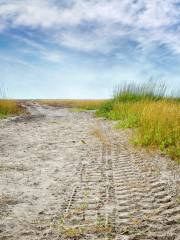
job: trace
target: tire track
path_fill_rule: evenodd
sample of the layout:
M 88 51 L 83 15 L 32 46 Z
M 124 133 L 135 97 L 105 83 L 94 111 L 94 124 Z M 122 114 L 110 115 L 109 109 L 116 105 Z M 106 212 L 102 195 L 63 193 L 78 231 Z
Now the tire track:
M 58 230 L 62 239 L 110 239 L 114 238 L 115 216 L 113 180 L 112 171 L 112 166 L 111 151 L 106 145 L 102 143 L 94 148 L 89 149 L 86 157 L 82 158 L 80 166 L 80 169 L 77 174 L 79 175 L 79 181 L 74 188 L 71 195 L 67 201 L 66 206 L 64 206 L 65 211 L 64 211 L 62 224 Z M 88 158 L 92 161 L 87 161 Z
M 47 117 L 42 117 L 42 122 L 35 118 L 31 121 L 26 122 L 20 121 L 6 125 L 6 135 L 10 138 L 6 141 L 8 149 L 3 145 L 4 159 L 23 164 L 31 165 L 33 171 L 28 168 L 22 172 L 11 169 L 4 171 L 4 182 L 7 178 L 6 174 L 12 178 L 9 189 L 16 189 L 18 186 L 16 182 L 27 189 L 33 191 L 33 195 L 27 195 L 27 200 L 23 202 L 19 201 L 17 205 L 12 205 L 11 209 L 23 215 L 17 215 L 17 224 L 12 231 L 10 218 L 6 219 L 9 229 L 3 229 L 0 235 L 8 239 L 71 240 L 179 240 L 180 232 L 180 207 L 178 203 L 178 186 L 173 183 L 178 183 L 178 167 L 175 174 L 170 168 L 167 173 L 166 158 L 158 160 L 159 156 L 153 157 L 149 154 L 133 149 L 128 142 L 126 131 L 112 131 L 112 123 L 94 118 L 88 113 L 71 113 L 66 109 L 57 110 L 33 105 L 35 115 L 39 116 L 39 112 Z M 15 136 L 18 130 L 27 147 L 22 151 L 20 137 Z M 20 197 L 21 187 L 15 195 Z M 22 206 L 27 216 L 20 211 Z M 32 151 L 34 155 L 27 157 Z M 28 194 L 28 190 L 22 193 Z M 33 196 L 38 193 L 37 198 Z M 29 202 L 34 204 L 33 208 Z M 93 133 L 89 132 L 94 129 Z
M 114 180 L 113 179 L 114 184 L 116 203 L 116 239 L 160 239 L 158 240 L 165 239 L 170 240 L 179 239 L 180 231 L 179 225 L 180 215 L 180 208 L 175 198 L 169 190 L 168 183 L 164 181 L 157 175 L 155 171 L 152 171 L 152 164 L 146 161 L 141 154 L 130 151 L 130 147 L 128 143 L 125 142 L 123 138 L 119 138 L 119 143 L 109 127 L 105 134 L 110 133 L 110 137 L 112 145 L 112 164 Z

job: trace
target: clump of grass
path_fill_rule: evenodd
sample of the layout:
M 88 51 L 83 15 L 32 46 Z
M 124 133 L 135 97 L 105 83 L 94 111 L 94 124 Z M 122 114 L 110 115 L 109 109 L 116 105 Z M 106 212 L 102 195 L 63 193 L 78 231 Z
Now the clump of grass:
M 114 98 L 104 105 L 97 111 L 97 115 L 106 117 L 113 120 L 119 120 L 116 128 L 135 128 L 134 135 L 134 142 L 141 145 L 146 146 L 156 146 L 174 159 L 180 159 L 180 111 L 179 98 L 165 97 L 166 89 L 164 85 L 159 85 L 155 84 L 149 85 L 150 84 L 136 85 L 134 83 L 120 87 L 115 90 Z
M 39 100 L 38 102 L 41 104 L 43 104 L 56 107 L 62 107 L 77 108 L 83 110 L 81 109 L 90 110 L 94 110 L 99 108 L 108 100 L 75 100 L 67 99 L 63 100 L 59 99 L 60 100 L 56 99 L 58 100 Z
M 179 103 L 165 101 L 161 101 L 148 103 L 148 105 L 143 107 L 139 120 L 139 126 L 136 137 L 135 142 L 146 146 L 150 145 L 157 146 L 163 151 L 170 155 L 173 159 L 180 158 L 180 107 Z
M 114 91 L 114 100 L 120 102 L 134 102 L 150 100 L 156 101 L 162 99 L 165 95 L 166 91 L 166 87 L 164 84 L 150 83 L 151 82 L 141 84 L 133 83 L 134 82 L 131 83 L 117 86 Z
M 12 115 L 17 115 L 22 113 L 23 111 L 23 109 L 18 101 L 13 100 L 9 100 L 4 99 L 0 100 L 0 118 L 2 118 Z
M 88 235 L 96 234 L 100 235 L 104 235 L 109 234 L 109 236 L 112 232 L 112 231 L 111 227 L 100 226 L 96 225 L 86 225 L 88 226 L 84 226 L 68 227 L 64 228 L 61 234 L 63 237 L 63 239 L 79 239 Z
M 111 112 L 113 108 L 115 103 L 114 99 L 112 99 L 107 101 L 103 104 L 101 104 L 101 105 L 96 113 L 96 115 L 100 117 L 100 116 L 107 117 L 108 119 L 109 115 L 109 112 Z

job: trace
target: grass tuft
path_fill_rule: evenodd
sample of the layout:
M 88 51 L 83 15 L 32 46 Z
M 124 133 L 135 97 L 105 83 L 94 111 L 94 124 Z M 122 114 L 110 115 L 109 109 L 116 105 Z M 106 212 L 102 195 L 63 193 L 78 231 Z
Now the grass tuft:
M 166 91 L 166 87 L 164 84 L 150 83 L 137 84 L 132 82 L 127 84 L 117 86 L 114 91 L 114 100 L 118 101 L 119 102 L 135 102 L 147 100 L 151 100 L 156 101 L 162 99 L 165 95 Z

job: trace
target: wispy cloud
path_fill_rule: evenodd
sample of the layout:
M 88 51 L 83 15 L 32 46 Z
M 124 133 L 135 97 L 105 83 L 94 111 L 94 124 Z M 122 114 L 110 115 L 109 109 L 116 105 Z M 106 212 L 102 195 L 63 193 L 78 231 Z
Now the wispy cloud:
M 110 96 L 113 85 L 118 83 L 132 80 L 137 81 L 146 80 L 152 77 L 154 79 L 165 79 L 166 83 L 176 88 L 178 84 L 180 72 L 179 68 L 180 60 L 180 0 L 0 0 L 0 61 L 1 79 L 7 82 L 11 89 L 12 96 L 17 97 L 42 97 L 46 98 L 51 97 L 105 97 Z
M 113 43 L 123 38 L 128 38 L 137 42 L 139 49 L 150 49 L 157 46 L 164 45 L 172 51 L 172 54 L 180 54 L 180 29 L 177 28 L 180 24 L 180 0 L 155 0 L 151 1 L 147 0 L 103 0 L 99 1 L 95 0 L 88 1 L 82 0 L 72 0 L 65 4 L 65 1 L 49 0 L 25 0 L 23 1 L 13 0 L 0 1 L 0 30 L 14 28 L 21 26 L 31 29 L 40 29 L 49 38 L 57 42 L 61 45 L 82 51 L 100 51 L 104 53 L 111 51 L 114 47 L 118 47 Z
M 24 45 L 24 47 L 20 46 L 22 47 L 18 50 L 27 54 L 34 54 L 40 58 L 51 62 L 57 63 L 62 61 L 63 57 L 63 55 L 58 49 L 56 50 L 49 49 L 49 47 L 42 43 L 40 43 L 26 37 L 19 36 L 17 35 L 13 35 L 13 39 L 17 40 L 20 43 Z
M 5 63 L 16 65 L 24 66 L 24 67 L 32 69 L 34 68 L 34 65 L 30 64 L 30 63 L 23 59 L 21 59 L 15 56 L 14 55 L 12 59 L 12 55 L 8 55 L 6 56 L 0 56 L 0 61 L 4 62 Z

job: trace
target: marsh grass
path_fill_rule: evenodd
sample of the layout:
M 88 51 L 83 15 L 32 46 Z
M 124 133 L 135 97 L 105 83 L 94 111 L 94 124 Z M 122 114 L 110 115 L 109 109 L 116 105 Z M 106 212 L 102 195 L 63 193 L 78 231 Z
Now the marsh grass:
M 77 110 L 75 111 L 79 111 L 76 109 L 85 110 L 93 110 L 97 109 L 103 105 L 107 100 L 75 100 L 67 99 L 63 100 L 59 99 L 60 100 L 39 100 L 38 103 L 47 105 L 57 107 L 67 107 L 72 108 Z
M 180 103 L 179 98 L 167 97 L 166 94 L 166 89 L 164 85 L 159 85 L 155 84 L 151 85 L 146 84 L 142 85 L 135 85 L 135 83 L 116 88 L 113 99 L 103 105 L 97 112 L 97 116 L 103 116 L 110 119 L 114 120 L 118 120 L 117 128 L 135 128 L 133 140 L 135 144 L 146 146 L 153 146 L 157 147 L 164 152 L 169 155 L 173 159 L 177 159 L 179 162 L 180 156 Z
M 165 152 L 169 155 L 174 159 L 180 159 L 180 107 L 179 103 L 174 102 L 162 101 L 155 102 L 150 102 L 147 106 L 143 106 L 142 111 L 139 118 L 139 126 L 135 140 L 135 143 L 145 145 L 145 146 L 152 145 L 158 146 L 161 150 Z
M 0 118 L 4 118 L 8 116 L 17 115 L 21 114 L 23 111 L 23 109 L 18 101 L 12 100 L 0 99 Z
M 117 86 L 114 90 L 114 100 L 118 101 L 119 102 L 133 102 L 151 100 L 156 101 L 161 99 L 164 98 L 164 97 L 166 93 L 166 88 L 165 84 L 152 83 L 148 82 L 147 83 L 139 84 L 133 82 L 126 84 Z

